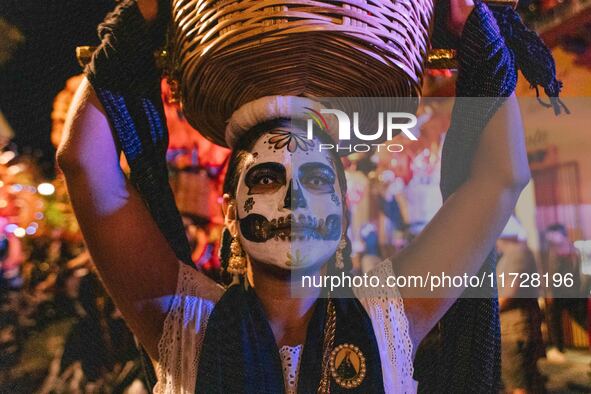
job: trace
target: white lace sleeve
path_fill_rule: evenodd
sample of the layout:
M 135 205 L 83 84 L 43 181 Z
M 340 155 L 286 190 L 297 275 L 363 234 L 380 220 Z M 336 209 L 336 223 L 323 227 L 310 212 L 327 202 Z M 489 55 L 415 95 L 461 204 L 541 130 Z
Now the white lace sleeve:
M 201 296 L 204 292 L 203 285 L 204 277 L 195 270 L 180 262 L 176 293 L 173 297 L 169 311 L 164 323 L 162 335 L 158 345 L 159 361 L 156 370 L 158 381 L 154 389 L 154 393 L 159 394 L 170 393 L 179 394 L 183 393 L 194 394 L 199 355 L 208 320 L 222 291 L 220 287 L 218 296 L 206 297 Z
M 408 319 L 405 313 L 403 300 L 397 288 L 366 289 L 358 288 L 353 291 L 370 317 L 380 352 L 380 357 L 384 382 L 385 393 L 403 393 L 407 394 L 416 393 L 417 389 L 417 383 L 413 378 L 414 371 L 412 358 L 413 348 L 410 336 Z M 386 278 L 394 274 L 391 260 L 385 260 L 367 274 L 370 276 L 376 276 L 380 278 L 380 283 L 386 283 Z

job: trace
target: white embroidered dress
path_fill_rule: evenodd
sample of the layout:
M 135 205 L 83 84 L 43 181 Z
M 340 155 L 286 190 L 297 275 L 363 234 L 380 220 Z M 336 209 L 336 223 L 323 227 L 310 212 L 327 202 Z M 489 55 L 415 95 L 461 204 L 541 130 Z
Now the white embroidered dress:
M 194 394 L 200 351 L 208 320 L 215 306 L 215 302 L 199 298 L 195 279 L 196 271 L 184 264 L 180 264 L 177 290 L 164 324 L 162 337 L 159 342 L 159 364 L 157 368 L 158 382 L 153 391 L 157 394 Z M 359 289 L 355 293 L 371 319 L 380 355 L 385 393 L 413 394 L 417 389 L 417 382 L 413 380 L 412 343 L 409 334 L 408 320 L 405 314 L 403 301 L 397 289 L 389 289 L 381 295 L 364 297 Z M 297 381 L 303 345 L 293 346 L 284 346 L 280 350 L 286 393 L 291 394 L 297 392 Z M 369 275 L 376 275 L 381 278 L 394 275 L 391 262 L 387 260 L 377 266 Z

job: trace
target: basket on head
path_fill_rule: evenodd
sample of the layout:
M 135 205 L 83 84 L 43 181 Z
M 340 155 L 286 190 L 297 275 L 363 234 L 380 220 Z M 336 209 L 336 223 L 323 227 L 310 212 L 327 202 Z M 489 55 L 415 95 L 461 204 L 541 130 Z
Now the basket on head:
M 433 12 L 433 0 L 173 0 L 170 48 L 173 76 L 180 81 L 183 108 L 188 121 L 206 137 L 225 147 L 224 133 L 226 122 L 241 105 L 264 96 L 283 95 L 313 97 L 419 97 L 424 65 L 428 50 L 430 29 Z

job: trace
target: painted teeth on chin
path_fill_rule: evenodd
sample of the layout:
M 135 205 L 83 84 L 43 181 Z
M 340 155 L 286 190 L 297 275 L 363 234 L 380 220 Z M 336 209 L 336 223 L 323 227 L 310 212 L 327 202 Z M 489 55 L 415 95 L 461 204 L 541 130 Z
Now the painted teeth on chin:
M 282 217 L 269 220 L 262 215 L 254 214 L 249 215 L 240 221 L 241 229 L 247 238 L 253 242 L 265 242 L 272 239 L 277 240 L 302 241 L 311 239 L 320 240 L 329 239 L 333 240 L 338 238 L 340 234 L 341 221 L 339 215 L 330 215 L 326 218 L 318 218 L 312 215 L 295 215 L 291 213 Z
M 308 216 L 301 214 L 297 217 L 297 221 L 293 214 L 291 214 L 287 217 L 286 222 L 288 224 L 292 224 L 296 223 L 306 227 L 311 227 L 318 228 L 320 222 L 320 225 L 325 221 L 321 218 L 320 221 L 316 217 Z M 279 219 L 279 224 L 281 224 L 281 219 Z
M 315 233 L 307 233 L 303 234 L 295 234 L 288 237 L 289 241 L 307 241 L 313 239 L 322 239 Z

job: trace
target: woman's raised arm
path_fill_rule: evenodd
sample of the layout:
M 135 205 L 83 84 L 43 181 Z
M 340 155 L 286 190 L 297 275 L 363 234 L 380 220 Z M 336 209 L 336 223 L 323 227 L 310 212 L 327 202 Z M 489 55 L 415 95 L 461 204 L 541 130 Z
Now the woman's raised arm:
M 520 112 L 515 96 L 511 94 L 515 88 L 516 74 L 512 53 L 506 46 L 492 15 L 485 5 L 478 4 L 468 18 L 461 38 L 459 52 L 460 67 L 457 85 L 457 95 L 462 97 L 456 99 L 451 126 L 444 145 L 442 163 L 442 188 L 445 200 L 444 205 L 414 242 L 394 259 L 394 268 L 398 275 L 417 275 L 425 278 L 431 275 L 465 276 L 477 273 L 495 245 L 496 240 L 512 212 L 521 191 L 530 179 Z M 430 294 L 421 293 L 432 289 L 400 289 L 405 301 L 405 307 L 410 323 L 411 335 L 416 346 L 464 292 L 464 287 L 445 286 L 433 289 Z M 468 0 L 456 0 L 464 3 Z
M 495 244 L 496 239 L 503 229 L 513 210 L 521 191 L 530 179 L 521 120 L 515 96 L 511 96 L 496 113 L 484 130 L 472 164 L 470 177 L 460 188 L 447 199 L 443 206 L 416 240 L 393 260 L 397 275 L 437 275 L 443 272 L 451 277 L 476 274 Z M 410 323 L 413 340 L 417 345 L 463 292 L 465 287 L 438 287 L 430 294 L 419 294 L 430 289 L 401 289 Z
M 58 164 L 64 173 L 72 205 L 90 253 L 104 283 L 129 325 L 152 357 L 156 356 L 157 345 L 170 298 L 175 291 L 178 269 L 177 258 L 151 217 L 144 203 L 135 189 L 126 178 L 119 165 L 119 156 L 107 118 L 90 84 L 84 79 L 75 97 L 65 129 L 65 133 L 57 155 Z
M 93 85 L 85 78 L 76 94 L 66 123 L 64 135 L 57 154 L 57 161 L 65 176 L 70 198 L 91 256 L 107 289 L 122 312 L 128 324 L 154 360 L 158 359 L 158 342 L 161 336 L 164 320 L 176 288 L 179 265 L 179 260 L 135 186 L 129 181 L 120 168 L 120 151 L 116 141 L 125 141 L 128 160 L 136 179 L 147 179 L 143 169 L 157 168 L 147 175 L 156 177 L 162 191 L 167 187 L 163 157 L 166 138 L 158 148 L 149 146 L 142 139 L 142 145 L 130 145 L 143 124 L 155 124 L 161 137 L 166 135 L 158 88 L 160 81 L 153 62 L 152 51 L 145 34 L 149 28 L 141 18 L 154 19 L 158 9 L 156 0 L 140 0 L 137 4 L 131 0 L 122 2 L 109 21 L 110 25 L 103 27 L 103 43 L 95 55 L 88 75 Z M 197 286 L 207 295 L 209 290 L 220 292 L 213 282 L 200 273 L 196 273 Z M 161 213 L 160 220 L 167 220 L 169 212 L 178 215 L 174 208 Z M 147 115 L 136 108 L 139 101 L 148 107 Z M 157 184 L 143 191 L 159 189 Z M 175 233 L 171 236 L 181 239 L 184 235 Z M 144 116 L 150 116 L 151 123 L 145 122 Z M 109 41 L 109 35 L 117 36 L 116 40 Z M 122 123 L 120 114 L 126 114 Z M 151 205 L 159 202 L 152 198 Z M 101 91 L 100 100 L 96 87 Z

